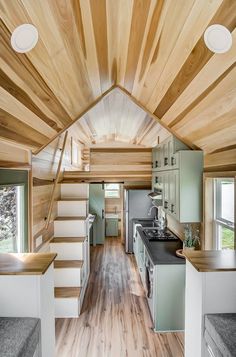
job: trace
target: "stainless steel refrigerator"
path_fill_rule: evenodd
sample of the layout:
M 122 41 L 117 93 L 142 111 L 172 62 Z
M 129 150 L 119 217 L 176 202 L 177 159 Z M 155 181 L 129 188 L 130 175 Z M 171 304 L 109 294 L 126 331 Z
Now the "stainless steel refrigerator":
M 128 190 L 124 190 L 124 216 L 123 214 L 124 221 L 125 249 L 127 253 L 133 253 L 133 219 L 136 218 L 140 219 L 141 218 L 150 218 L 153 216 L 148 216 L 148 212 L 152 204 L 150 197 L 147 197 L 151 190 L 137 189 L 130 189 Z

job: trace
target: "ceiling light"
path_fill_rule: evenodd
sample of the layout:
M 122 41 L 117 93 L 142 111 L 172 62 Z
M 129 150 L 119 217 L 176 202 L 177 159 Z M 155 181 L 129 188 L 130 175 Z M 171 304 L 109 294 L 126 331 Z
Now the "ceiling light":
M 209 26 L 206 30 L 204 34 L 204 39 L 205 43 L 209 50 L 210 50 L 215 53 L 224 53 L 228 51 L 231 48 L 232 44 L 232 36 L 229 30 L 224 26 L 218 24 L 214 24 L 214 25 Z
M 13 31 L 11 38 L 11 45 L 16 52 L 23 53 L 29 52 L 30 50 L 34 48 L 38 40 L 38 31 L 36 27 L 31 24 L 23 24 L 19 26 Z

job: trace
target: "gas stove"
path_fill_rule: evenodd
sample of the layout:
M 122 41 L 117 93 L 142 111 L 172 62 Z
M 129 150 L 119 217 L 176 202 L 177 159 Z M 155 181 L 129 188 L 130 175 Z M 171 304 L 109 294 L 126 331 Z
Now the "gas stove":
M 148 239 L 150 241 L 176 241 L 179 239 L 173 233 L 168 230 L 164 230 L 156 228 L 145 228 L 147 229 L 143 229 L 143 231 L 145 235 Z

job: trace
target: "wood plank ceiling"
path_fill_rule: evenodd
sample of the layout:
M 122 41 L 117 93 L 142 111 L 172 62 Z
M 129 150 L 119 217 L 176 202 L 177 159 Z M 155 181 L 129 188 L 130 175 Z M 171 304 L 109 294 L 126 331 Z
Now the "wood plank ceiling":
M 113 86 L 120 86 L 162 123 L 186 142 L 200 147 L 207 153 L 236 147 L 236 0 L 50 0 L 0 0 L 0 29 L 1 33 L 0 54 L 0 139 L 17 142 L 33 149 L 38 149 L 76 119 Z M 130 144 L 150 146 L 154 145 L 161 126 L 115 89 L 90 111 L 83 116 L 78 123 L 82 141 L 88 145 L 105 143 L 112 146 L 115 141 Z M 230 51 L 224 54 L 212 54 L 203 43 L 203 35 L 206 28 L 212 23 L 219 23 L 226 26 L 233 34 L 233 45 Z M 15 27 L 23 23 L 33 23 L 39 31 L 39 42 L 33 50 L 26 54 L 18 54 L 10 47 L 10 36 Z

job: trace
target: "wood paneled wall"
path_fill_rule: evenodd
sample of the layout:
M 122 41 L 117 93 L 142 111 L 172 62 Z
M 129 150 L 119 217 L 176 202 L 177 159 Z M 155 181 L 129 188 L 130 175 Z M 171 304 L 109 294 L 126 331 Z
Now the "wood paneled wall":
M 217 151 L 210 154 L 205 155 L 204 160 L 204 170 L 205 172 L 210 171 L 214 172 L 218 171 L 236 171 L 236 148 L 235 147 L 224 150 Z
M 45 219 L 47 215 L 53 187 L 53 181 L 55 178 L 58 165 L 60 158 L 62 145 L 65 133 L 60 136 L 36 155 L 33 155 L 32 160 L 32 182 L 33 186 L 32 193 L 32 200 L 33 220 L 32 224 L 33 228 L 33 247 L 35 247 L 35 239 L 42 235 L 43 242 L 47 241 L 53 234 L 53 220 L 57 215 L 57 209 L 56 202 L 60 195 L 60 184 L 56 189 L 53 208 L 49 228 L 45 231 Z M 82 166 L 73 166 L 71 163 L 71 138 L 77 141 L 77 139 L 72 126 L 69 131 L 64 154 L 60 176 L 62 178 L 64 170 L 78 170 L 82 169 Z M 83 145 L 81 145 L 81 150 L 83 150 Z
M 150 172 L 151 168 L 151 149 L 137 149 L 139 148 L 131 149 L 122 149 L 102 148 L 98 149 L 90 149 L 90 172 L 105 171 L 111 172 L 124 171 L 137 171 Z
M 3 142 L 5 141 L 0 141 L 0 167 L 6 168 L 17 167 L 25 167 L 29 166 L 30 168 L 31 160 L 31 155 L 29 150 L 19 147 L 11 143 Z

